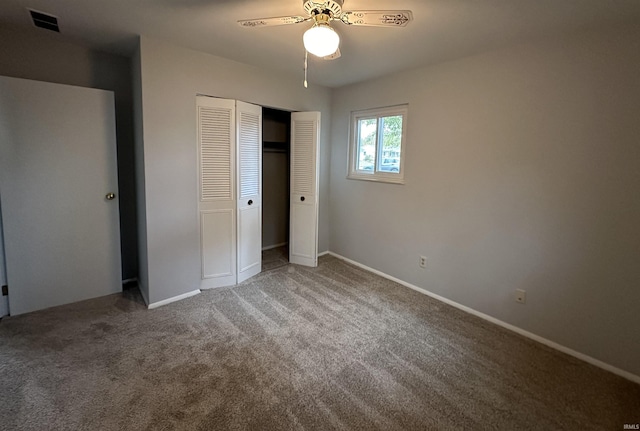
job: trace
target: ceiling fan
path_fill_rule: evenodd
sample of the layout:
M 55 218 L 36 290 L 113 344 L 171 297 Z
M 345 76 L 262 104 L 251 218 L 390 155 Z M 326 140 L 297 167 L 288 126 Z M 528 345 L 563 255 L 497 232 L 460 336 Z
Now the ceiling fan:
M 408 10 L 368 10 L 342 11 L 344 0 L 326 0 L 320 1 L 302 0 L 304 10 L 308 16 L 286 16 L 243 20 L 239 20 L 238 24 L 243 27 L 250 28 L 295 24 L 307 22 L 312 22 L 312 26 L 304 33 L 303 41 L 306 52 L 329 61 L 341 57 L 339 47 L 340 39 L 338 34 L 330 25 L 331 21 L 337 21 L 347 25 L 362 26 L 393 27 L 405 27 L 413 18 L 412 12 Z M 305 54 L 305 76 L 307 63 Z

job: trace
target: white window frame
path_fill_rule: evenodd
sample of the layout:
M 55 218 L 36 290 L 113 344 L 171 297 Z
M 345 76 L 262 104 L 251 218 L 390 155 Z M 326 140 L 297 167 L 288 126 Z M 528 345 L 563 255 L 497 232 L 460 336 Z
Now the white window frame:
M 406 135 L 408 119 L 408 104 L 364 110 L 354 111 L 351 114 L 350 124 L 349 151 L 349 166 L 347 178 L 351 179 L 400 184 L 404 184 L 404 180 L 406 149 Z M 402 115 L 402 129 L 400 151 L 400 168 L 398 173 L 377 170 L 379 163 L 381 148 L 380 144 L 381 140 L 381 136 L 379 134 L 376 140 L 376 162 L 372 170 L 361 170 L 357 169 L 358 161 L 358 122 L 363 119 L 377 119 L 378 125 L 376 130 L 380 131 L 380 118 Z

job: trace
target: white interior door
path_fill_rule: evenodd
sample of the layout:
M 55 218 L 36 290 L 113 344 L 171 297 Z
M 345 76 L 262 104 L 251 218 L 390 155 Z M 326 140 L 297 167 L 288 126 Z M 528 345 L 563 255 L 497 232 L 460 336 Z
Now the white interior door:
M 201 258 L 201 288 L 205 289 L 236 284 L 236 240 L 235 163 L 235 101 L 202 96 L 197 96 L 199 176 L 199 210 Z
M 237 254 L 238 270 L 238 283 L 243 281 L 261 272 L 262 224 L 262 107 L 238 101 L 236 105 L 238 178 L 237 206 L 238 246 Z
M 291 263 L 314 267 L 317 266 L 318 219 L 319 196 L 318 189 L 319 161 L 317 157 L 320 134 L 320 112 L 300 112 L 291 114 L 291 175 L 289 260 Z
M 117 193 L 115 114 L 113 92 L 4 77 L 0 77 L 0 185 L 10 309 L 14 315 L 122 291 L 118 199 L 106 199 L 107 193 Z

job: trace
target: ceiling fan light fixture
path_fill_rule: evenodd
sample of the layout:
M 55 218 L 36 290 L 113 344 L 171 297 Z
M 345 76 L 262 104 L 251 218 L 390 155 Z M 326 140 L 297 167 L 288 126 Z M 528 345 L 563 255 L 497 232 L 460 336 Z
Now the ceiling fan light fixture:
M 304 48 L 310 53 L 319 57 L 324 57 L 335 53 L 339 46 L 340 38 L 336 31 L 326 23 L 317 23 L 303 34 L 303 38 Z

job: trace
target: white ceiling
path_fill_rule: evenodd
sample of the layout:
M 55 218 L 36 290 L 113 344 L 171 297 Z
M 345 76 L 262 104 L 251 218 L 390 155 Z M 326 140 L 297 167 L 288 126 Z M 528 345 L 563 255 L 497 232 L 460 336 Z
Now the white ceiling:
M 640 23 L 640 0 L 345 0 L 344 10 L 411 9 L 415 19 L 405 28 L 349 27 L 340 23 L 332 24 L 341 36 L 342 58 L 333 61 L 311 60 L 309 82 L 336 87 L 406 69 L 463 57 L 502 46 L 563 33 L 632 21 Z M 249 64 L 287 72 L 291 74 L 302 73 L 303 57 L 302 35 L 309 25 L 305 24 L 263 28 L 241 28 L 235 21 L 242 19 L 303 14 L 302 0 L 1 0 L 0 5 L 0 24 L 10 24 L 57 37 L 63 37 L 103 50 L 127 55 L 131 54 L 137 35 L 141 34 Z M 57 16 L 63 36 L 59 36 L 33 27 L 26 11 L 27 7 Z

